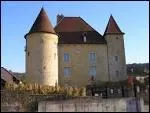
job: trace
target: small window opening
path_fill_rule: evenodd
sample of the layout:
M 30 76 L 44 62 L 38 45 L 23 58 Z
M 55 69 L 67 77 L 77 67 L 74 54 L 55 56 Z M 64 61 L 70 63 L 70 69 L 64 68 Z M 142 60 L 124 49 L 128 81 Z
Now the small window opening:
M 87 40 L 87 33 L 83 33 L 83 41 L 86 42 Z
M 84 42 L 86 42 L 86 36 L 84 36 Z
M 27 50 L 27 46 L 23 47 L 25 48 L 25 53 Z
M 30 53 L 28 51 L 27 53 L 28 57 Z

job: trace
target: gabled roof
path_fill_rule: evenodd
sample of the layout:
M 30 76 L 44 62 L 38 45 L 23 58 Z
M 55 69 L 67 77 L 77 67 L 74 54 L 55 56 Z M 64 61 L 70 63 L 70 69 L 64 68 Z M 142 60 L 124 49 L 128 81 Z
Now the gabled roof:
M 104 33 L 104 35 L 109 34 L 124 34 L 120 29 L 117 24 L 112 15 L 111 15 L 108 22 L 106 29 Z
M 19 79 L 13 74 L 3 67 L 1 67 L 1 79 L 2 79 L 7 82 L 9 83 L 13 83 L 13 78 L 14 78 L 19 81 Z
M 63 17 L 60 21 L 56 26 L 55 28 L 54 28 L 57 33 L 59 37 L 59 39 L 58 43 L 61 44 L 105 44 L 106 42 L 102 35 L 95 30 L 80 17 Z M 85 32 L 86 34 L 86 42 L 84 42 L 83 35 Z
M 88 24 L 80 17 L 65 17 L 61 20 L 60 21 L 57 25 L 56 25 L 54 29 L 55 29 L 56 32 L 73 32 L 88 31 L 96 31 Z
M 44 9 L 45 8 L 42 8 L 35 21 L 30 30 L 28 34 L 34 33 L 37 32 L 43 32 L 54 33 L 55 35 L 55 32 L 51 23 Z

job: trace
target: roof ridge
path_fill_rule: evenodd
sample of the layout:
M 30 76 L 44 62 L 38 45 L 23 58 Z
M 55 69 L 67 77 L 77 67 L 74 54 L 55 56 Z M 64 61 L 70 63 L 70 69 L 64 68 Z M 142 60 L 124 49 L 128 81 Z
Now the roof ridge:
M 17 77 L 12 73 L 5 68 L 4 67 L 0 67 L 2 68 L 7 72 L 17 79 L 19 80 L 18 77 Z
M 92 26 L 87 23 L 84 19 L 80 17 L 82 21 L 83 19 L 84 23 L 85 23 L 95 31 L 96 31 Z
M 87 25 L 91 27 L 94 31 L 98 33 L 102 36 L 101 34 L 90 25 L 83 19 L 80 17 Z
M 54 30 L 56 26 L 57 27 L 61 22 L 64 18 L 78 18 L 80 17 L 75 17 L 65 16 L 55 25 Z
M 72 16 L 64 16 L 67 18 L 80 18 L 80 16 L 74 16 L 76 17 Z

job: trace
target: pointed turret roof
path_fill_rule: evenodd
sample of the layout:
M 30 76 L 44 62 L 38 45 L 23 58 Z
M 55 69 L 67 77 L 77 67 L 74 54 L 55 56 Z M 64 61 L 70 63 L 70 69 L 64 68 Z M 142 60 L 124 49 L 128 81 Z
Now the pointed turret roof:
M 55 32 L 49 19 L 43 7 L 42 8 L 36 19 L 29 32 L 29 35 L 31 33 L 38 32 L 42 32 L 55 33 Z
M 108 22 L 106 29 L 104 33 L 104 35 L 107 34 L 124 34 L 120 29 L 117 24 L 115 20 L 112 15 L 111 15 Z

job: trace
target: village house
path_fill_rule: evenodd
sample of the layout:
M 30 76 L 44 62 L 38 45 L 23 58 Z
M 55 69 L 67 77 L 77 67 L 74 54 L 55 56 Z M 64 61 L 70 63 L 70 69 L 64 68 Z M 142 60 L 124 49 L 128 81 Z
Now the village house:
M 20 79 L 13 75 L 13 73 L 12 73 L 3 67 L 1 67 L 1 90 L 4 89 L 6 83 L 13 84 L 19 84 L 20 83 Z

